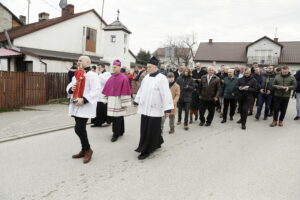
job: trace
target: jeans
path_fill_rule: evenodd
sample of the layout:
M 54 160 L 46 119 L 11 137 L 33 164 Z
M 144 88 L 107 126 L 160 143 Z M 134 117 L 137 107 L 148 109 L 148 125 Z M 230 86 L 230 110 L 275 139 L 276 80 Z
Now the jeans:
M 179 101 L 178 104 L 178 122 L 181 122 L 182 117 L 182 113 L 183 109 L 185 113 L 184 121 L 184 125 L 186 126 L 188 125 L 189 109 L 190 103 L 188 102 L 183 102 Z
M 289 101 L 290 98 L 288 97 L 279 97 L 275 96 L 274 99 L 274 112 L 273 119 L 274 121 L 278 121 L 278 116 L 279 116 L 279 120 L 279 121 L 283 121 L 285 116 Z M 280 117 L 279 115 L 279 111 L 280 113 Z
M 297 116 L 300 117 L 300 92 L 297 92 L 296 94 L 296 98 L 297 102 L 296 102 Z
M 169 115 L 169 122 L 170 130 L 174 130 L 175 126 L 175 115 Z M 165 121 L 166 121 L 166 117 L 162 117 L 161 129 L 163 130 Z
M 257 112 L 256 116 L 259 117 L 260 117 L 263 105 L 265 104 L 265 107 L 264 116 L 267 117 L 269 113 L 272 99 L 272 95 L 270 94 L 259 94 L 258 97 L 258 103 Z

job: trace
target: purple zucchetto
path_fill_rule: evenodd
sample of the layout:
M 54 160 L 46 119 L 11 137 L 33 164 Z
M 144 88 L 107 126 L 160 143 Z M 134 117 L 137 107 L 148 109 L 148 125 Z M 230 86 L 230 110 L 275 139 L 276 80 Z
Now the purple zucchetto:
M 120 60 L 116 60 L 113 62 L 113 66 L 117 66 L 121 67 L 121 61 Z

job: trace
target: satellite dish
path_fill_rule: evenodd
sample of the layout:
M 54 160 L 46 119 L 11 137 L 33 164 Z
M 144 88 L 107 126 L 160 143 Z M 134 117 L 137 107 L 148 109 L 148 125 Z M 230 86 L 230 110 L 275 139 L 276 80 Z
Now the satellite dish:
M 63 9 L 67 6 L 68 2 L 67 4 L 67 0 L 60 0 L 59 6 Z

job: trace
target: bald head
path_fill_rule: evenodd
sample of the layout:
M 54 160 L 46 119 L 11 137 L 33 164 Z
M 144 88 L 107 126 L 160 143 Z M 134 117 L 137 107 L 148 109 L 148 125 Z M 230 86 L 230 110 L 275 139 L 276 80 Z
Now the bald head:
M 91 59 L 87 56 L 80 56 L 78 60 L 78 66 L 81 68 L 85 68 L 89 67 L 91 63 Z

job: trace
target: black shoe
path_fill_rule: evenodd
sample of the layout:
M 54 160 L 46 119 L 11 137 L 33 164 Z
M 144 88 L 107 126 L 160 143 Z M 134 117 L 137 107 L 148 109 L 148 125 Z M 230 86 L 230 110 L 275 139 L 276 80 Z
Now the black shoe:
M 196 122 L 198 120 L 198 116 L 196 116 L 195 119 Z
M 267 120 L 269 118 L 266 116 L 264 116 L 263 120 Z
M 231 121 L 233 121 L 233 117 L 231 115 L 230 120 Z
M 222 123 L 226 123 L 226 120 L 224 119 L 220 122 Z
M 246 129 L 246 125 L 242 124 L 241 128 L 244 130 Z
M 141 153 L 138 157 L 139 160 L 143 160 L 147 158 L 148 156 L 149 158 L 150 153 Z
M 250 112 L 249 111 L 248 116 L 252 116 L 253 114 L 254 113 Z
M 241 119 L 236 122 L 239 124 L 241 124 L 242 123 Z
M 205 123 L 204 122 L 200 122 L 199 126 L 204 126 Z
M 300 118 L 300 117 L 297 116 L 293 119 L 295 120 L 299 120 Z
M 206 123 L 205 126 L 210 126 L 212 124 L 210 123 Z
M 112 137 L 111 140 L 111 142 L 116 142 L 118 139 L 118 137 Z
M 89 127 L 101 127 L 101 125 L 96 125 L 94 124 Z
M 269 112 L 271 113 L 267 116 L 272 117 L 273 116 L 273 112 Z
M 259 120 L 260 117 L 257 115 L 255 117 L 256 120 Z

